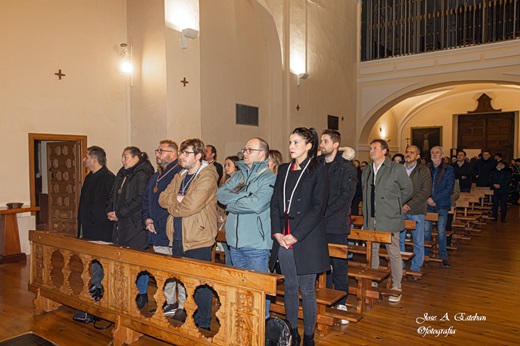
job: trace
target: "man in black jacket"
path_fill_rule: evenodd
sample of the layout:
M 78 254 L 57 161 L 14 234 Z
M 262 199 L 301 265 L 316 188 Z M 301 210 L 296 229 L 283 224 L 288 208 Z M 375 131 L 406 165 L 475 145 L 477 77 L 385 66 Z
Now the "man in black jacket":
M 82 161 L 85 168 L 90 171 L 84 181 L 81 191 L 78 212 L 78 228 L 77 237 L 89 240 L 112 242 L 113 223 L 106 218 L 105 207 L 115 179 L 114 175 L 106 166 L 106 154 L 104 150 L 97 146 L 92 146 L 86 149 L 88 150 Z M 97 260 L 92 260 L 92 279 L 89 289 L 93 299 L 98 301 L 103 297 L 104 290 L 101 282 L 104 276 L 103 268 Z M 79 321 L 87 322 L 91 321 L 91 316 L 85 312 L 77 311 L 74 318 Z
M 330 187 L 330 191 L 325 214 L 325 220 L 327 239 L 329 243 L 340 244 L 347 245 L 347 237 L 350 232 L 350 210 L 352 201 L 354 197 L 358 180 L 355 166 L 350 162 L 342 158 L 342 154 L 337 152 L 341 142 L 341 136 L 339 132 L 335 130 L 325 130 L 322 134 L 320 142 L 321 155 L 317 158 L 319 163 L 325 165 L 328 169 Z M 330 260 L 332 268 L 331 272 L 327 276 L 327 287 L 331 289 L 333 283 L 336 290 L 345 291 L 346 296 L 338 302 L 337 309 L 346 310 L 345 302 L 348 294 L 348 263 L 347 259 L 340 259 L 331 257 Z M 349 320 L 342 320 L 342 324 L 347 324 Z
M 457 161 L 453 165 L 455 172 L 455 178 L 459 180 L 460 192 L 470 192 L 472 185 L 474 173 L 474 168 L 470 163 L 466 161 L 466 152 L 460 149 L 457 153 Z
M 88 148 L 85 156 L 82 161 L 85 168 L 90 171 L 84 181 L 81 191 L 78 213 L 78 237 L 93 240 L 98 240 L 112 242 L 112 237 L 113 223 L 106 218 L 105 207 L 108 197 L 113 185 L 115 177 L 113 173 L 106 167 L 106 153 L 101 147 L 93 146 Z
M 491 173 L 496 169 L 497 161 L 491 158 L 491 153 L 487 150 L 482 150 L 482 158 L 477 161 L 475 165 L 476 186 L 481 187 L 489 187 L 489 178 Z

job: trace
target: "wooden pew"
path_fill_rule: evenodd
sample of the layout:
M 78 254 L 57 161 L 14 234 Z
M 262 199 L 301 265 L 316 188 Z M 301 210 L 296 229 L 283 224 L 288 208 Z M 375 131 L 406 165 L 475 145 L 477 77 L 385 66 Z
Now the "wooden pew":
M 276 295 L 276 283 L 280 275 L 245 270 L 207 262 L 152 253 L 124 248 L 113 245 L 104 245 L 53 233 L 38 231 L 30 231 L 31 253 L 29 290 L 37 294 L 34 302 L 36 314 L 54 310 L 62 304 L 84 311 L 115 323 L 112 345 L 129 344 L 137 340 L 143 333 L 173 344 L 222 345 L 265 345 L 265 313 L 266 295 Z M 212 323 L 212 332 L 197 328 L 193 319 L 197 306 L 193 293 L 201 285 L 209 285 L 218 296 L 220 307 L 215 314 L 220 324 L 218 328 Z M 177 278 L 185 286 L 187 293 L 185 308 L 188 317 L 184 323 L 175 325 L 162 312 L 161 308 L 165 302 L 164 288 L 166 281 Z M 138 293 L 135 281 L 141 271 L 148 271 L 157 283 L 157 289 L 152 298 L 157 304 L 157 311 L 148 316 L 136 307 L 135 298 Z M 101 262 L 105 275 L 102 282 L 105 292 L 103 298 L 97 302 L 93 300 L 88 290 L 91 278 L 90 266 L 93 259 Z
M 316 287 L 317 313 L 317 328 L 319 336 L 326 336 L 334 325 L 334 318 L 348 319 L 349 321 L 358 322 L 362 317 L 362 315 L 346 311 L 336 310 L 331 307 L 346 295 L 344 291 L 340 291 L 333 289 L 326 288 L 326 272 L 319 274 Z M 284 287 L 283 280 L 279 280 L 277 286 L 277 296 L 271 299 L 270 311 L 280 314 L 285 315 L 285 308 L 283 299 L 284 295 Z M 329 255 L 333 257 L 347 258 L 348 252 L 347 245 L 329 244 Z M 303 312 L 301 304 L 298 313 L 298 318 L 303 319 Z
M 214 244 L 212 251 L 212 258 L 211 262 L 214 263 L 225 263 L 225 253 L 226 252 L 217 250 L 217 248 L 216 243 Z M 221 242 L 226 242 L 225 230 L 218 230 L 216 238 L 216 242 Z M 216 259 L 218 254 L 218 260 Z
M 353 261 L 349 261 L 349 276 L 354 277 L 357 283 L 356 287 L 349 287 L 349 293 L 356 294 L 357 300 L 356 313 L 361 314 L 365 311 L 366 307 L 373 307 L 376 301 L 381 298 L 379 290 L 372 288 L 372 281 L 380 282 L 390 276 L 390 268 L 384 268 L 372 269 L 372 248 L 374 242 L 383 243 L 390 243 L 392 234 L 388 232 L 381 232 L 370 230 L 366 230 L 352 229 L 347 239 L 356 242 L 362 242 L 364 245 L 348 245 L 348 251 L 357 254 L 361 254 L 365 256 L 365 263 L 357 263 Z

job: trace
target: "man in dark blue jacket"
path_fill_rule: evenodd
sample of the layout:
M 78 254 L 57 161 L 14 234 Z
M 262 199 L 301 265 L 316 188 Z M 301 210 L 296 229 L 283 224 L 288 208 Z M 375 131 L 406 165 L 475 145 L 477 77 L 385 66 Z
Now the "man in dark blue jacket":
M 357 185 L 357 172 L 355 166 L 350 162 L 344 159 L 338 149 L 341 143 L 341 134 L 337 131 L 328 129 L 322 132 L 320 143 L 321 155 L 317 159 L 319 163 L 327 167 L 329 177 L 330 189 L 325 216 L 325 220 L 326 232 L 328 243 L 347 245 L 347 237 L 350 232 L 350 214 L 351 204 L 355 194 Z M 340 290 L 346 293 L 345 297 L 338 301 L 337 309 L 346 310 L 345 302 L 348 295 L 348 260 L 330 257 L 330 262 L 333 270 L 327 276 L 327 287 L 331 289 L 333 283 L 336 290 Z M 348 324 L 348 320 L 341 320 L 342 324 Z
M 510 188 L 512 173 L 510 169 L 506 168 L 504 161 L 498 161 L 497 166 L 495 170 L 491 172 L 490 177 L 490 186 L 494 193 L 492 199 L 493 204 L 492 213 L 495 222 L 498 216 L 498 208 L 500 203 L 500 208 L 501 220 L 504 224 L 506 222 L 507 204 L 507 200 Z
M 174 176 L 182 169 L 178 163 L 178 146 L 176 142 L 172 140 L 166 139 L 160 141 L 159 147 L 155 151 L 156 162 L 158 166 L 158 171 L 153 174 L 148 183 L 143 199 L 142 219 L 149 236 L 149 244 L 152 245 L 155 252 L 163 254 L 172 255 L 172 240 L 167 236 L 166 229 L 167 220 L 169 215 L 168 211 L 160 206 L 158 201 L 160 194 L 168 187 Z M 177 300 L 175 294 L 175 289 L 177 285 L 173 282 L 167 282 L 164 292 L 165 292 L 167 304 L 164 308 L 164 315 L 174 315 L 178 306 Z M 138 285 L 148 285 L 148 275 L 141 275 L 138 280 Z M 180 301 L 185 294 L 185 290 L 179 288 Z
M 447 251 L 446 226 L 448 213 L 451 207 L 451 196 L 455 182 L 455 175 L 453 167 L 443 162 L 444 150 L 440 145 L 432 148 L 430 152 L 432 161 L 429 166 L 432 179 L 432 186 L 430 198 L 427 201 L 428 204 L 427 211 L 439 214 L 438 215 L 437 227 L 438 233 L 438 237 L 439 255 L 442 260 L 443 267 L 450 268 Z M 432 241 L 432 221 L 427 221 L 425 225 L 425 240 Z M 425 255 L 429 256 L 429 248 L 425 248 Z

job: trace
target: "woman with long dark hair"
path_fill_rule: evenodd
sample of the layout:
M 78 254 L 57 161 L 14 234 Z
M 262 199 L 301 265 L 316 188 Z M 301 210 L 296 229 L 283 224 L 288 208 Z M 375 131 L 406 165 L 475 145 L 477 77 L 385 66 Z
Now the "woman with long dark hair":
M 290 137 L 289 144 L 290 155 L 292 159 L 291 163 L 280 165 L 271 202 L 271 229 L 274 240 L 269 266 L 273 269 L 278 259 L 284 279 L 285 292 L 284 299 L 286 316 L 291 325 L 291 331 L 294 345 L 300 345 L 300 336 L 298 332 L 298 312 L 299 302 L 298 291 L 301 291 L 304 320 L 304 334 L 303 345 L 314 345 L 314 330 L 316 322 L 316 312 L 317 308 L 315 290 L 315 283 L 317 274 L 328 270 L 330 266 L 325 228 L 324 217 L 329 190 L 328 176 L 326 167 L 318 164 L 316 158 L 319 138 L 315 130 L 302 127 L 295 129 Z
M 124 149 L 121 161 L 123 166 L 119 171 L 116 176 L 106 209 L 108 219 L 115 222 L 113 232 L 113 243 L 119 245 L 126 246 L 134 249 L 145 250 L 148 248 L 148 232 L 145 228 L 142 218 L 142 202 L 146 189 L 149 180 L 154 171 L 154 169 L 148 158 L 148 155 L 135 146 L 129 146 Z M 148 300 L 147 292 L 149 275 L 145 274 L 138 275 L 137 282 L 139 293 L 136 297 L 137 308 L 141 309 L 147 304 Z
M 121 161 L 123 166 L 117 174 L 107 206 L 107 212 L 108 219 L 115 222 L 113 233 L 113 243 L 119 245 L 127 246 L 134 249 L 145 250 L 148 246 L 148 235 L 141 219 L 142 201 L 148 182 L 154 170 L 150 162 L 146 153 L 134 146 L 129 146 L 124 149 Z

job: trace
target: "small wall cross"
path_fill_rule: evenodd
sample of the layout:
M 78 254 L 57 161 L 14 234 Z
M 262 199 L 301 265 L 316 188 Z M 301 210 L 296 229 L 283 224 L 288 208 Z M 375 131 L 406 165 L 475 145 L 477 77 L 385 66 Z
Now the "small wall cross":
M 67 75 L 63 74 L 61 69 L 59 69 L 58 73 L 53 73 L 59 77 L 59 80 L 63 79 L 61 78 Z
M 183 80 L 179 81 L 182 83 L 183 83 L 184 87 L 186 87 L 186 84 L 190 82 L 186 80 L 186 77 L 184 77 Z

